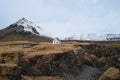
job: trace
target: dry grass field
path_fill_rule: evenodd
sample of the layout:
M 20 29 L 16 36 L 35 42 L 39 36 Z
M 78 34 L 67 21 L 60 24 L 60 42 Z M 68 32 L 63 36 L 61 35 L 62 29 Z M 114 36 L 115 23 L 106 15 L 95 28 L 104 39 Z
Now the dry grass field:
M 114 59 L 118 59 L 120 57 L 119 53 L 120 49 L 120 44 L 114 43 L 100 43 L 97 45 L 92 42 L 75 42 L 71 41 L 67 42 L 63 42 L 60 44 L 56 44 L 54 45 L 50 42 L 40 42 L 22 41 L 10 41 L 8 42 L 0 42 L 0 74 L 2 77 L 0 80 L 8 80 L 6 75 L 8 74 L 12 74 L 11 71 L 12 70 L 16 67 L 18 67 L 18 69 L 22 67 L 26 69 L 24 70 L 30 71 L 32 69 L 40 71 L 43 70 L 43 73 L 47 75 L 38 76 L 34 76 L 20 75 L 22 78 L 22 80 L 64 80 L 59 76 L 54 76 L 50 74 L 48 76 L 47 72 L 49 72 L 49 67 L 51 67 L 53 65 L 59 68 L 59 70 L 64 71 L 62 72 L 66 71 L 69 72 L 69 70 L 72 70 L 75 65 L 76 69 L 72 71 L 78 70 L 76 66 L 79 66 L 83 64 L 86 64 L 94 67 L 94 65 L 99 67 L 102 66 L 108 66 L 110 67 L 116 64 L 117 64 L 114 60 Z M 114 78 L 119 77 L 110 73 L 116 73 L 116 75 L 119 71 L 118 70 L 114 72 L 114 69 L 110 69 L 109 73 L 107 72 L 106 71 L 103 75 L 103 77 L 106 76 L 110 77 L 111 74 Z M 19 53 L 23 54 L 22 55 L 22 61 L 20 61 L 19 57 Z M 73 63 L 71 63 L 72 59 L 74 61 L 75 58 L 76 62 L 73 66 Z M 73 51 L 78 51 L 79 54 L 72 54 L 76 52 Z M 12 75 L 16 75 L 17 72 L 16 72 Z M 114 57 L 114 53 L 118 55 L 117 56 L 115 55 Z M 101 57 L 97 57 L 100 55 L 101 55 Z M 32 67 L 31 65 L 28 65 L 32 63 Z M 100 80 L 105 80 L 101 78 Z M 33 71 L 31 71 L 31 75 Z M 13 80 L 12 78 L 11 80 Z M 103 45 L 100 45 L 101 44 Z M 95 55 L 96 54 L 98 55 Z M 52 61 L 53 60 L 55 61 Z M 95 62 L 97 63 L 94 63 Z M 27 69 L 28 67 L 28 70 Z M 45 72 L 47 73 L 44 73 Z
M 36 42 L 26 41 L 9 41 L 5 42 L 0 42 L 0 46 L 8 46 L 15 45 L 19 45 L 32 44 L 38 44 Z

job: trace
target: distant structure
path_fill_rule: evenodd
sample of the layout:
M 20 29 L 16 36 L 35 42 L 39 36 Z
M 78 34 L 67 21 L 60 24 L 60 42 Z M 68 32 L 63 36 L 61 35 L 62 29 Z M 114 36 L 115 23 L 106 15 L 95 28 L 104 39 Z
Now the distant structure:
M 61 41 L 57 38 L 55 38 L 52 42 L 52 44 L 61 44 Z

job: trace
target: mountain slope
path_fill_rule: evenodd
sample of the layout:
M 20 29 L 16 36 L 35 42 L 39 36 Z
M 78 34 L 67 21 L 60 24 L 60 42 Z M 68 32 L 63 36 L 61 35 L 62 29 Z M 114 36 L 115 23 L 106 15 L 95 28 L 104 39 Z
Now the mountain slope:
M 120 34 L 111 34 L 97 33 L 90 33 L 86 34 L 74 35 L 75 36 L 65 38 L 65 40 L 81 40 L 94 41 L 120 41 Z
M 41 28 L 32 22 L 27 20 L 28 19 L 23 18 L 19 20 L 15 23 L 13 24 L 12 24 L 6 28 L 1 30 L 0 31 L 0 41 L 11 41 L 22 40 L 37 41 L 52 41 L 52 39 L 51 35 Z

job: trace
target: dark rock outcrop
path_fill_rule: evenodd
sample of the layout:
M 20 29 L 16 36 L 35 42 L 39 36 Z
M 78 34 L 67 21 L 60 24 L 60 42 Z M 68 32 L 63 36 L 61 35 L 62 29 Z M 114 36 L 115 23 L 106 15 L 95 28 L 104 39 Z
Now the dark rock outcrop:
M 89 45 L 79 45 L 84 49 L 85 49 L 88 54 L 93 55 L 94 55 L 99 58 L 103 56 L 105 52 L 104 48 L 106 47 L 102 45 L 91 44 Z
M 79 59 L 76 57 L 80 55 L 78 53 L 74 53 L 74 51 L 68 51 L 68 52 L 56 54 L 44 55 L 33 57 L 29 59 L 27 59 L 23 58 L 23 55 L 19 53 L 18 56 L 18 62 L 17 66 L 13 67 L 8 75 L 8 79 L 11 80 L 21 80 L 21 75 L 34 76 L 45 76 L 43 75 L 50 76 L 62 76 L 63 73 L 78 74 L 80 71 L 81 67 L 81 63 L 78 63 Z

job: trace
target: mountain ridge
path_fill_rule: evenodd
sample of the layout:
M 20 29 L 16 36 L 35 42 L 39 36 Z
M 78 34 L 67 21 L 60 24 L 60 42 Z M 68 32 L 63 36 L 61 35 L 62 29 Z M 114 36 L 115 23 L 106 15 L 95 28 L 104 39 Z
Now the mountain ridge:
M 87 34 L 73 35 L 74 36 L 63 38 L 66 40 L 80 40 L 93 41 L 120 41 L 120 34 L 113 34 L 99 33 L 89 33 Z
M 53 39 L 54 38 L 49 35 L 51 34 L 49 34 L 44 30 L 38 26 L 34 23 L 30 21 L 26 20 L 28 19 L 23 18 L 21 19 L 20 19 L 16 22 L 1 30 L 0 31 L 0 41 L 10 41 L 21 40 L 36 41 L 52 41 Z
M 7 41 L 12 40 L 27 40 L 40 41 L 45 41 L 43 40 L 47 41 L 48 38 L 50 41 L 54 39 L 56 37 L 54 37 L 49 33 L 46 31 L 41 27 L 40 27 L 33 22 L 28 20 L 27 19 L 23 17 L 23 18 L 20 19 L 6 28 L 5 28 L 1 30 L 0 31 L 0 41 L 5 41 L 3 40 Z M 85 34 L 79 34 L 68 37 L 60 38 L 62 40 L 79 40 L 83 41 L 81 40 L 86 41 L 120 41 L 120 34 L 114 34 L 98 33 L 87 33 Z M 39 40 L 40 36 L 42 38 Z M 7 39 L 8 36 L 8 40 Z M 16 36 L 16 39 L 15 38 Z

